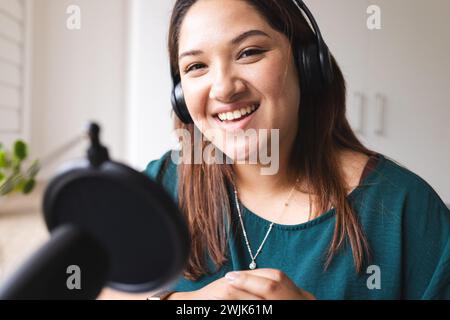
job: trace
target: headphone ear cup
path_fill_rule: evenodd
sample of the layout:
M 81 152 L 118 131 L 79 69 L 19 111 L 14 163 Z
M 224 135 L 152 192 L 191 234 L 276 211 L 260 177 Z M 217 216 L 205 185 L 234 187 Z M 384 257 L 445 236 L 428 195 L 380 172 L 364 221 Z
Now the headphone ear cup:
M 324 83 L 328 85 L 332 83 L 334 78 L 334 71 L 331 59 L 331 55 L 327 45 L 323 42 L 319 42 L 321 47 L 318 53 L 320 66 L 321 68 Z
M 333 82 L 334 76 L 330 53 L 325 43 L 321 43 L 320 51 L 317 44 L 311 44 L 300 49 L 299 64 L 301 83 L 304 89 L 315 93 L 319 92 L 328 86 Z
M 178 117 L 183 123 L 188 124 L 193 123 L 192 119 L 188 111 L 185 101 L 181 85 L 181 83 L 177 83 L 179 84 L 176 84 L 172 91 L 171 98 L 171 102 L 173 110 Z
M 320 64 L 319 55 L 318 49 L 316 44 L 311 44 L 300 49 L 300 59 L 299 64 L 300 70 L 300 74 L 302 89 L 303 90 L 311 92 L 316 93 L 321 90 L 324 86 L 324 82 L 322 78 L 322 72 Z

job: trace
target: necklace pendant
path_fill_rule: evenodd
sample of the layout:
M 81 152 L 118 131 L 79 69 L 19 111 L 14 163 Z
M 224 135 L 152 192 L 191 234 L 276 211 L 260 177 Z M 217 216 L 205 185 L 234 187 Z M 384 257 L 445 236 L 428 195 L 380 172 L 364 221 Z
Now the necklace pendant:
M 250 269 L 253 270 L 256 268 L 256 264 L 255 261 L 252 261 L 249 266 Z

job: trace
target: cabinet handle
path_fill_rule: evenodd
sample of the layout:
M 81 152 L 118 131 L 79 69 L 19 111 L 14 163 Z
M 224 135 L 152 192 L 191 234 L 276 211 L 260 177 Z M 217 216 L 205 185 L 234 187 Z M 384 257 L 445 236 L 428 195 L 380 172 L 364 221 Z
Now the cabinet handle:
M 386 105 L 386 97 L 383 95 L 379 93 L 378 92 L 375 96 L 375 108 L 374 129 L 374 133 L 379 136 L 383 136 L 384 134 L 385 109 Z
M 364 130 L 363 131 L 364 113 L 364 109 L 365 97 L 363 93 L 361 92 L 355 92 L 354 95 L 354 108 L 353 108 L 355 124 L 354 122 L 354 128 L 353 128 L 356 133 L 363 134 Z

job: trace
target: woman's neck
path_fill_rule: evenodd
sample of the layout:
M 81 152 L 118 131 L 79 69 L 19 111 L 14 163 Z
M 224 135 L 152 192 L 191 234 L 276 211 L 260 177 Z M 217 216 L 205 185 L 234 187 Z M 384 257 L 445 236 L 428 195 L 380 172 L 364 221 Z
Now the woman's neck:
M 233 168 L 235 176 L 236 189 L 243 191 L 249 191 L 254 194 L 257 194 L 261 196 L 272 196 L 276 194 L 285 192 L 285 190 L 291 188 L 297 178 L 297 174 L 293 172 L 290 167 L 290 163 L 289 154 L 291 153 L 281 149 L 277 160 L 278 162 L 278 169 L 275 174 L 267 175 L 262 174 L 264 165 L 260 164 L 234 164 Z

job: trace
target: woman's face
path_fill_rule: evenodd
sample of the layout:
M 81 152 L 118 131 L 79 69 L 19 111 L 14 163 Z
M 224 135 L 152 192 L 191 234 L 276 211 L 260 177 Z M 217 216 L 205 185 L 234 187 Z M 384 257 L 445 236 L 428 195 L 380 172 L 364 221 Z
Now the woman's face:
M 258 141 L 250 141 L 242 135 L 238 135 L 239 130 L 255 129 L 257 133 L 262 129 L 279 129 L 280 144 L 287 141 L 293 141 L 297 131 L 298 111 L 300 99 L 299 82 L 290 44 L 286 36 L 273 29 L 255 9 L 242 0 L 199 0 L 188 11 L 181 26 L 179 41 L 179 64 L 182 88 L 187 106 L 194 123 L 208 140 L 213 142 L 216 147 L 233 160 L 245 160 L 257 151 L 258 145 L 265 147 L 270 146 L 270 136 L 263 135 L 254 137 Z M 230 135 L 238 138 L 230 140 Z

